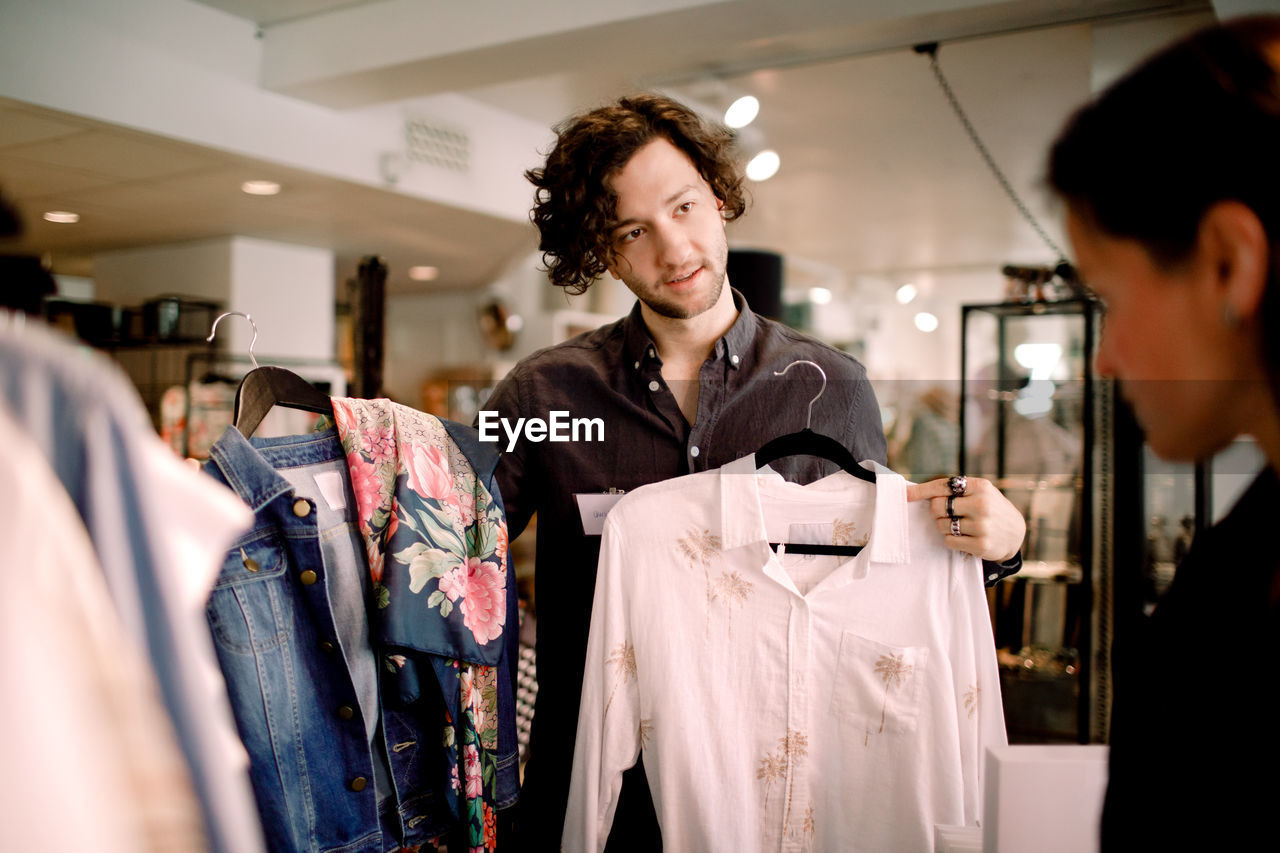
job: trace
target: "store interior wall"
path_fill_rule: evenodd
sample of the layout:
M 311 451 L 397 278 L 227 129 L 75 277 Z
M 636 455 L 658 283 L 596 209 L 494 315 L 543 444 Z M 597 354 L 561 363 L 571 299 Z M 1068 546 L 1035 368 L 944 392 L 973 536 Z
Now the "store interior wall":
M 436 371 L 467 365 L 503 365 L 556 340 L 572 319 L 620 317 L 631 305 L 626 289 L 607 278 L 588 296 L 569 300 L 547 285 L 527 216 L 531 192 L 521 173 L 538 162 L 551 139 L 549 124 L 494 105 L 501 97 L 473 98 L 435 81 L 432 94 L 378 102 L 360 88 L 401 49 L 422 57 L 445 50 L 433 41 L 448 25 L 415 34 L 387 33 L 372 45 L 338 15 L 259 29 L 253 22 L 191 0 L 123 0 L 108 6 L 88 0 L 52 0 L 37 4 L 6 4 L 0 12 L 0 98 L 101 121 L 144 139 L 178 140 L 400 197 L 430 202 L 459 219 L 478 215 L 495 236 L 486 275 L 465 283 L 439 282 L 440 290 L 393 288 L 388 298 L 386 385 L 392 395 L 415 404 L 422 379 Z M 221 238 L 97 252 L 86 269 L 55 270 L 93 280 L 93 298 L 135 301 L 170 292 L 212 296 L 236 310 L 252 309 L 263 325 L 258 351 L 282 356 L 333 357 L 333 307 L 350 272 L 336 250 L 232 233 Z M 856 277 L 837 272 L 837 300 L 810 311 L 811 332 L 862 357 L 875 380 L 956 380 L 959 374 L 959 305 L 1000 300 L 1004 284 L 994 267 L 922 266 Z M 1078 101 L 1158 45 L 1213 18 L 1212 7 L 1182 5 L 1172 14 L 1076 25 L 1072 99 Z M 448 169 L 403 158 L 405 117 L 423 117 L 438 126 L 457 128 L 469 141 L 467 169 Z M 781 234 L 780 217 L 804 218 L 795 205 L 774 199 L 770 185 L 761 184 L 748 221 L 730 228 L 731 245 L 767 245 L 771 228 Z M 617 5 L 561 2 L 542 10 L 546 29 L 577 23 L 619 28 L 635 25 Z M 524 321 L 511 349 L 494 352 L 475 332 L 478 309 L 498 296 Z M 962 136 L 953 151 L 955 181 L 967 187 L 993 181 Z M 973 97 L 968 104 L 997 147 L 1003 130 L 1020 119 L 991 101 Z M 806 281 L 828 279 L 799 253 L 787 259 L 789 298 L 805 300 Z M 514 37 L 530 22 L 516 16 L 467 34 L 477 49 Z M 90 171 L 107 152 L 77 148 L 74 136 L 49 158 Z M 875 52 L 855 59 L 870 77 L 894 69 L 892 56 Z M 138 162 L 138 181 L 165 168 L 199 170 L 198 155 L 190 163 Z M 892 292 L 908 275 L 921 291 L 917 303 L 899 307 Z M 706 4 L 674 1 L 654 13 L 703 14 Z M 922 332 L 913 323 L 918 310 L 928 310 L 940 319 L 937 332 Z M 991 224 L 995 232 L 1022 229 L 1010 204 L 1006 221 Z M 981 39 L 957 43 L 951 56 L 982 52 Z M 964 195 L 947 197 L 957 223 L 966 216 Z M 231 346 L 247 349 L 248 329 L 233 328 Z M 831 174 L 820 166 L 808 177 L 815 185 Z M 97 199 L 104 215 L 113 210 L 106 190 Z M 306 193 L 289 214 L 306 217 Z M 957 2 L 932 4 L 952 10 L 982 4 Z M 1046 217 L 1053 212 L 1038 195 L 1032 202 Z M 21 186 L 20 177 L 0 172 L 0 181 Z M 844 226 L 859 232 L 875 226 L 860 221 Z M 349 231 L 360 225 L 360 210 L 352 210 Z M 384 233 L 396 230 L 395 220 L 377 223 Z M 565 111 L 584 105 L 569 93 Z M 1057 128 L 1047 125 L 1037 132 L 1046 141 Z M 904 199 L 888 196 L 878 203 L 895 206 Z M 1060 224 L 1047 220 L 1045 226 L 1060 237 Z M 876 132 L 874 115 L 861 131 Z M 441 233 L 439 251 L 452 241 Z M 1042 248 L 1040 261 L 1056 260 Z M 998 80 L 1000 68 L 983 71 Z M 391 263 L 397 277 L 405 264 Z

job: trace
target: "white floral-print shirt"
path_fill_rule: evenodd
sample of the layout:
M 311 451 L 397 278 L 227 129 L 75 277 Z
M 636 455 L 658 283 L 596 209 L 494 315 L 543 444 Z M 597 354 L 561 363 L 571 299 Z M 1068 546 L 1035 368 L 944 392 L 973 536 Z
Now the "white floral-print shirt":
M 994 646 L 979 559 L 945 549 L 926 502 L 907 504 L 905 480 L 877 464 L 875 486 L 841 472 L 806 486 L 789 483 L 748 456 L 722 467 L 642 487 L 619 501 L 606 520 L 595 594 L 563 849 L 604 850 L 624 771 L 642 754 L 667 850 L 932 851 L 935 824 L 974 825 L 981 817 L 982 767 L 986 747 L 1007 744 Z M 811 556 L 772 552 L 768 542 L 866 545 L 856 556 Z

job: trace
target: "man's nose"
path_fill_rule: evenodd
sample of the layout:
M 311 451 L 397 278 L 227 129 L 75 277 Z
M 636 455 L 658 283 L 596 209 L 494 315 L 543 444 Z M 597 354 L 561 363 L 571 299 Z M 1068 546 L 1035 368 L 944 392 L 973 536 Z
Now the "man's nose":
M 661 229 L 659 235 L 660 261 L 664 266 L 679 270 L 688 258 L 691 252 L 691 241 L 683 228 L 673 223 Z

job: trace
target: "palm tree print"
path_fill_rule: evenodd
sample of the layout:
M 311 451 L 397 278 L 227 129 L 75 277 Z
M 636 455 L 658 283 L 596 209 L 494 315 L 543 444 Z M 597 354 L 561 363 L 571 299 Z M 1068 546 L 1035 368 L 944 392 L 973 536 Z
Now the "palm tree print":
M 793 730 L 788 730 L 787 734 L 779 740 L 780 749 L 783 753 L 785 760 L 791 764 L 793 769 L 788 783 L 786 807 L 784 811 L 784 833 L 789 825 L 791 807 L 796 771 L 807 755 L 807 737 L 804 733 Z
M 725 602 L 728 613 L 728 636 L 732 638 L 732 614 L 735 606 L 741 607 L 752 591 L 753 585 L 735 571 L 721 573 L 715 583 L 711 596 L 712 600 L 719 597 Z
M 720 537 L 712 534 L 706 529 L 700 531 L 696 528 L 690 528 L 686 537 L 678 539 L 677 543 L 684 554 L 694 563 L 700 563 L 705 566 L 710 564 L 713 558 L 718 555 L 722 547 Z
M 785 736 L 779 738 L 777 750 L 761 759 L 757 771 L 757 779 L 765 782 L 766 789 L 765 800 L 765 809 L 774 782 L 786 778 L 789 765 L 792 770 L 788 784 L 784 811 L 783 834 L 788 834 L 794 784 L 798 769 L 807 755 L 807 736 L 802 732 L 795 730 L 788 730 Z
M 706 635 L 710 634 L 710 607 L 715 595 L 709 571 L 710 564 L 719 554 L 722 546 L 720 537 L 712 534 L 705 529 L 690 528 L 686 536 L 677 540 L 678 546 L 693 565 L 701 565 L 704 573 L 706 601 Z
M 806 812 L 802 828 L 802 833 L 805 839 L 811 841 L 815 833 L 816 827 L 816 822 L 814 814 L 814 809 L 811 804 Z
M 774 755 L 770 754 L 761 759 L 757 772 L 757 780 L 764 780 L 766 789 L 764 807 L 767 810 L 769 796 L 774 782 L 783 778 L 785 774 L 785 764 L 784 760 Z
M 832 525 L 832 545 L 843 546 L 851 544 L 856 525 L 851 521 L 843 521 L 839 519 L 834 519 Z
M 634 645 L 625 642 L 615 648 L 607 660 L 607 664 L 617 669 L 614 686 L 607 701 L 604 713 L 607 714 L 619 686 L 626 683 L 637 674 L 637 668 Z
M 979 685 L 975 684 L 968 689 L 964 695 L 964 704 L 968 714 L 968 718 L 972 719 L 979 707 L 978 702 L 979 696 L 981 691 Z
M 881 656 L 876 662 L 875 671 L 884 683 L 885 687 L 880 726 L 877 733 L 883 732 L 887 707 L 887 698 L 890 687 L 901 685 L 902 681 L 912 672 L 913 666 L 905 663 L 903 656 L 891 653 Z M 864 746 L 869 741 L 869 728 L 864 739 Z

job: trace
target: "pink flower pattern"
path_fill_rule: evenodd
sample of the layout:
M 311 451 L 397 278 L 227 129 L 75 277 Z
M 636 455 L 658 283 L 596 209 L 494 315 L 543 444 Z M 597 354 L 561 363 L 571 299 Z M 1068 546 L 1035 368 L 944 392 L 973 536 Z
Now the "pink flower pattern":
M 376 466 L 364 460 L 358 452 L 351 452 L 346 456 L 358 512 L 360 518 L 370 518 L 382 503 L 381 482 Z
M 403 606 L 405 600 L 419 594 L 423 615 L 434 609 L 442 619 L 468 632 L 479 647 L 500 639 L 506 627 L 508 534 L 497 503 L 436 419 L 384 400 L 371 401 L 334 398 L 335 421 L 345 449 L 378 607 Z M 458 677 L 460 716 L 446 727 L 446 747 L 450 748 L 450 780 L 468 820 L 468 847 L 490 849 L 484 833 L 483 813 L 493 805 L 486 787 L 495 777 L 493 750 L 497 749 L 496 668 L 454 659 L 450 661 Z M 402 655 L 389 659 L 392 672 L 410 663 Z
M 479 753 L 475 744 L 466 744 L 463 749 L 464 769 L 463 775 L 465 779 L 466 796 L 470 798 L 480 797 L 483 787 L 483 779 Z

